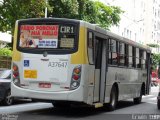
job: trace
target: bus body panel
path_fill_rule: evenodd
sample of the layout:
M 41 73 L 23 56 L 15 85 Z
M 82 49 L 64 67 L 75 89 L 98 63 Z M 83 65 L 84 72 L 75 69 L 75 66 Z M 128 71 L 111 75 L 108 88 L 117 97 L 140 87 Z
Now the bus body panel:
M 20 79 L 21 87 L 16 86 L 12 81 L 12 90 L 11 92 L 12 96 L 17 96 L 33 98 L 38 99 L 55 100 L 59 100 L 87 102 L 87 96 L 86 98 L 88 92 L 83 92 L 84 90 L 82 89 L 88 90 L 88 84 L 84 85 L 83 85 L 85 80 L 85 84 L 89 75 L 85 73 L 88 70 L 83 70 L 81 74 L 81 82 L 79 87 L 75 90 L 70 90 L 70 87 L 73 69 L 77 66 L 82 66 L 81 70 L 85 68 L 82 67 L 89 68 L 85 66 L 88 64 L 88 63 L 86 47 L 87 47 L 86 42 L 86 29 L 83 24 L 84 23 L 81 23 L 79 36 L 78 51 L 72 54 L 65 54 L 57 55 L 59 54 L 54 55 L 50 54 L 45 57 L 44 57 L 42 52 L 42 54 L 36 54 L 24 53 L 17 51 L 16 47 L 17 41 L 14 44 L 13 63 L 17 65 L 19 69 L 20 75 Z M 47 85 L 40 86 L 40 83 L 50 83 L 50 86 L 47 86 Z M 30 72 L 32 72 L 37 75 L 30 76 L 29 77 Z M 17 32 L 15 32 L 15 38 L 13 39 L 17 39 Z M 54 63 L 60 63 L 59 67 Z M 60 62 L 65 62 L 65 64 L 64 64 Z M 18 30 L 18 26 L 16 24 L 17 28 Z M 77 96 L 78 94 L 78 97 L 74 97 Z M 85 74 L 87 75 L 82 75 Z
M 124 68 L 110 67 L 109 67 L 108 70 L 106 81 L 106 92 L 105 97 L 106 95 L 105 101 L 108 102 L 109 102 L 110 95 L 111 89 L 114 83 L 118 83 L 119 96 L 118 100 L 122 100 L 131 98 L 135 98 L 139 96 L 140 95 L 140 91 L 143 83 L 146 84 L 147 77 L 146 74 L 147 76 L 147 71 L 145 70 L 128 69 Z
M 21 54 L 18 50 L 17 52 L 16 45 L 17 45 L 17 41 L 18 27 L 18 20 L 15 25 L 14 38 L 13 51 L 14 51 L 12 55 L 12 61 L 20 61 L 21 59 Z
M 70 83 L 67 82 L 70 81 L 72 72 L 73 71 L 69 70 L 69 66 L 72 66 L 68 63 L 70 63 L 69 59 L 69 55 L 48 55 L 47 57 L 43 57 L 43 56 L 38 54 L 38 55 L 23 53 L 22 61 L 21 66 L 23 66 L 22 68 L 21 79 L 22 85 L 23 83 L 23 81 L 29 81 L 29 88 L 27 89 L 50 91 L 56 91 L 65 90 L 59 87 L 65 86 L 63 87 L 70 87 Z M 71 71 L 69 75 L 67 71 Z M 45 89 L 45 87 L 47 87 L 50 89 Z M 67 77 L 70 76 L 70 78 Z M 46 82 L 46 86 L 45 84 Z
M 88 64 L 87 49 L 86 51 L 87 47 L 87 43 L 86 40 L 87 36 L 86 32 L 87 30 L 84 26 L 80 26 L 79 41 L 78 51 L 75 53 L 71 54 L 71 62 L 70 60 L 71 64 Z

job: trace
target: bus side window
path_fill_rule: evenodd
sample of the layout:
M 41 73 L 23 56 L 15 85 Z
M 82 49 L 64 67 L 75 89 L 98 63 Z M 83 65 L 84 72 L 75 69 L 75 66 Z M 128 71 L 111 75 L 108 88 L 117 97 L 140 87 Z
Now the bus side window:
M 142 50 L 140 50 L 140 65 L 142 66 L 139 66 L 143 69 L 146 69 L 145 65 L 146 61 L 146 51 Z
M 124 66 L 125 64 L 125 44 L 121 42 L 119 42 L 119 64 L 120 66 Z
M 133 57 L 132 53 L 133 55 L 132 48 L 133 50 L 132 46 L 129 45 L 129 67 L 132 67 L 133 63 L 133 60 L 132 55 Z
M 146 64 L 146 60 L 147 62 L 146 57 L 146 51 L 143 51 L 143 55 L 142 64 L 142 69 L 147 69 Z
M 129 64 L 129 49 L 128 44 L 125 44 L 125 66 L 127 66 L 128 68 Z
M 136 69 L 136 48 L 134 47 L 132 47 L 132 53 L 133 57 L 132 55 L 133 61 L 132 67 L 135 67 Z
M 88 34 L 88 41 L 87 39 L 88 43 L 88 59 L 90 64 L 94 64 L 94 60 L 95 62 L 94 57 L 95 57 L 94 54 L 94 37 L 93 32 L 89 31 Z
M 111 52 L 112 54 L 111 49 L 111 39 L 108 39 L 108 45 L 109 55 L 108 60 L 108 64 L 112 64 L 112 56 Z
M 136 48 L 136 68 L 141 68 L 140 61 L 141 56 L 140 58 L 140 52 L 139 48 Z
M 112 65 L 117 65 L 118 64 L 118 60 L 117 53 L 118 52 L 117 45 L 117 41 L 112 39 L 110 44 L 111 50 L 111 59 Z

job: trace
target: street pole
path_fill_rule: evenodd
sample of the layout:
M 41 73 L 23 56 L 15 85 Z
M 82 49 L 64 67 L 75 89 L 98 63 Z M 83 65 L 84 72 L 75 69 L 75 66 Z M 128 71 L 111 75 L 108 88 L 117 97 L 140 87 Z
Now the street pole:
M 45 8 L 45 18 L 47 18 L 47 5 Z M 46 0 L 46 6 L 48 2 L 48 1 L 49 0 Z

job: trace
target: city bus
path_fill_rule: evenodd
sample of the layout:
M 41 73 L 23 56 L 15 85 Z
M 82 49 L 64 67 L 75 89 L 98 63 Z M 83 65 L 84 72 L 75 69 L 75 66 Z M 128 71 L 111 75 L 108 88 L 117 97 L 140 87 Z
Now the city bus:
M 38 101 L 45 101 L 52 102 L 55 108 L 64 105 L 85 105 L 92 106 L 96 108 L 103 106 L 110 110 L 115 110 L 118 101 L 132 98 L 135 104 L 141 103 L 142 95 L 149 95 L 151 78 L 151 51 L 148 47 L 110 32 L 96 25 L 81 20 L 77 20 L 62 18 L 33 18 L 31 19 L 27 19 L 17 20 L 15 27 L 13 51 L 12 62 L 12 72 L 11 95 L 15 97 L 28 97 Z

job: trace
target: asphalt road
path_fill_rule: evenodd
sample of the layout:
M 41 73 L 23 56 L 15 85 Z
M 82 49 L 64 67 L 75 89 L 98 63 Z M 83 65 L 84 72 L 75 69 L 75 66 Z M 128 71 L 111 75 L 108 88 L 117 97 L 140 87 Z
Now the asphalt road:
M 160 120 L 160 110 L 157 109 L 156 99 L 158 90 L 158 88 L 154 87 L 153 86 L 151 95 L 143 97 L 142 103 L 138 105 L 134 105 L 132 100 L 120 101 L 116 110 L 112 112 L 110 112 L 102 108 L 94 109 L 96 108 L 83 107 L 79 107 L 65 108 L 57 109 L 52 106 L 52 104 L 48 103 L 34 103 L 28 102 L 18 103 L 18 102 L 14 105 L 9 107 L 5 107 L 1 106 L 0 109 L 1 116 L 0 117 L 3 120 L 13 120 L 148 120 Z M 6 114 L 6 113 L 10 113 L 11 114 Z M 9 118 L 10 119 L 5 119 L 5 118 Z

